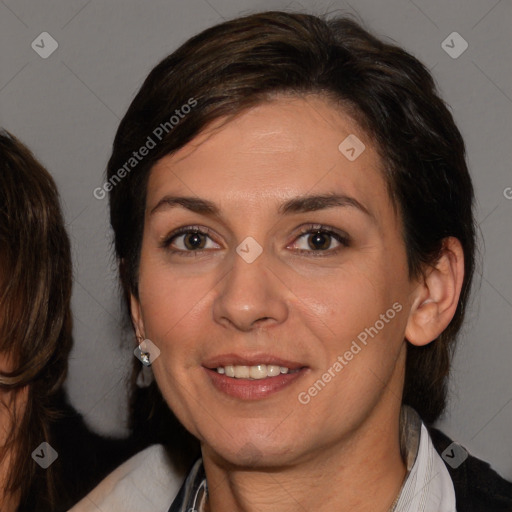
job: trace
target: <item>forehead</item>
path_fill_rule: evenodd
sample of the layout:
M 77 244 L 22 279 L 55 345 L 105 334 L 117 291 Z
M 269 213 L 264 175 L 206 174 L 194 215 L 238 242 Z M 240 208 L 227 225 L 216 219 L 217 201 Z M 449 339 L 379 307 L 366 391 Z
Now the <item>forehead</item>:
M 163 194 L 178 193 L 203 197 L 216 201 L 221 198 L 225 203 L 229 198 L 240 206 L 261 203 L 262 199 L 282 200 L 295 195 L 336 191 L 355 196 L 363 202 L 373 203 L 376 215 L 388 202 L 386 186 L 381 172 L 382 164 L 373 143 L 352 118 L 324 98 L 313 96 L 297 98 L 284 97 L 253 107 L 228 120 L 219 118 L 179 151 L 163 158 L 153 166 L 148 184 L 147 208 L 151 208 Z

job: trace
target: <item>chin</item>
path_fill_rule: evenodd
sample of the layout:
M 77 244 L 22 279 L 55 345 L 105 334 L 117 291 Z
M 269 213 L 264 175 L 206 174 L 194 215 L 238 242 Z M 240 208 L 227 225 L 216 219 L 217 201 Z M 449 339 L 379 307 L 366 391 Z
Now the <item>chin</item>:
M 227 445 L 222 447 L 217 444 L 212 447 L 210 446 L 207 450 L 215 453 L 214 459 L 219 459 L 223 460 L 225 464 L 238 467 L 255 468 L 276 468 L 288 465 L 297 458 L 297 449 L 281 441 L 273 439 L 272 441 L 263 437 L 258 440 L 245 436 L 244 439 L 230 439 Z

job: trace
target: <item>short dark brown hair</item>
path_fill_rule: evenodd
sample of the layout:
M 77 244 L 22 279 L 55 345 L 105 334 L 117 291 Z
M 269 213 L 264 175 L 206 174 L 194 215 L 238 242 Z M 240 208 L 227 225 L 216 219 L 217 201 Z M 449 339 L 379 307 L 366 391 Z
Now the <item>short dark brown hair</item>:
M 53 469 L 40 470 L 30 455 L 43 441 L 50 442 L 48 426 L 55 413 L 51 404 L 52 397 L 60 389 L 67 372 L 68 357 L 71 347 L 71 317 L 70 304 L 72 281 L 70 245 L 60 207 L 57 189 L 52 177 L 21 142 L 4 130 L 0 131 L 0 352 L 10 358 L 13 369 L 0 372 L 0 387 L 17 395 L 23 388 L 28 389 L 28 399 L 21 417 L 12 417 L 13 425 L 7 443 L 1 450 L 4 457 L 9 449 L 14 457 L 5 489 L 10 493 L 21 492 L 22 497 L 26 496 L 29 489 L 37 479 L 39 510 L 51 510 L 55 497 Z M 9 409 L 11 415 L 16 416 L 15 410 Z
M 439 417 L 446 405 L 446 388 L 452 350 L 466 310 L 475 263 L 475 226 L 473 214 L 474 191 L 465 160 L 465 144 L 451 114 L 438 93 L 432 76 L 423 64 L 403 49 L 373 36 L 358 23 L 346 17 L 329 18 L 305 14 L 270 11 L 237 18 L 212 27 L 191 38 L 154 68 L 146 79 L 119 126 L 107 170 L 109 184 L 111 221 L 124 292 L 137 296 L 138 270 L 144 219 L 146 187 L 151 168 L 159 159 L 180 149 L 213 121 L 224 116 L 228 119 L 244 110 L 282 95 L 302 96 L 317 93 L 353 117 L 374 142 L 383 162 L 384 174 L 393 203 L 401 216 L 410 277 L 417 277 L 438 259 L 446 237 L 455 237 L 461 242 L 464 253 L 465 274 L 457 310 L 449 326 L 436 340 L 422 348 L 408 344 L 403 402 L 415 408 L 426 422 L 431 423 Z M 119 173 L 139 147 L 143 146 L 157 127 L 166 126 L 175 111 L 190 102 L 191 97 L 198 105 L 163 134 L 154 149 L 118 181 Z

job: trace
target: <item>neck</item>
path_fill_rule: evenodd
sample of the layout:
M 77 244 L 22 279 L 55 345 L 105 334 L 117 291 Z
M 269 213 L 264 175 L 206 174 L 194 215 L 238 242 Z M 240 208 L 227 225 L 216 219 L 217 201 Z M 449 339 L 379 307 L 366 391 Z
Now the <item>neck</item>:
M 272 512 L 277 509 L 283 512 L 296 512 L 297 508 L 319 512 L 336 510 L 342 512 L 357 510 L 361 512 L 387 512 L 397 497 L 406 473 L 405 464 L 400 455 L 399 436 L 399 410 L 386 413 L 377 413 L 374 419 L 370 418 L 358 431 L 349 435 L 335 446 L 326 446 L 295 465 L 283 467 L 234 468 L 223 464 L 216 458 L 210 457 L 203 451 L 203 461 L 208 481 L 209 495 L 206 511 L 213 512 L 228 510 L 237 510 L 241 512 Z

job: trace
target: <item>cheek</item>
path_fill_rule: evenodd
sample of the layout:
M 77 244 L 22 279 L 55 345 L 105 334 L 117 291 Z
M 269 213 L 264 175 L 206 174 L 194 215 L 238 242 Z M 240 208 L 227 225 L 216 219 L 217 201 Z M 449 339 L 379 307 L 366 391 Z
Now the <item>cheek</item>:
M 310 279 L 300 282 L 296 281 L 293 291 L 295 296 L 299 298 L 296 302 L 296 308 L 300 310 L 301 314 L 324 324 L 326 330 L 336 335 L 353 335 L 356 331 L 374 323 L 380 313 L 384 313 L 393 303 L 392 297 L 393 293 L 386 286 L 376 283 L 376 270 L 374 269 L 370 272 L 364 272 L 352 266 L 334 274 L 330 278 L 315 281 Z
M 146 336 L 154 339 L 154 343 L 163 342 L 167 338 L 174 335 L 176 331 L 183 330 L 184 326 L 194 322 L 205 300 L 210 284 L 210 280 L 204 277 L 183 277 L 183 273 L 174 272 L 160 262 L 141 258 L 139 278 L 139 297 Z
M 370 268 L 366 266 L 362 269 L 354 266 L 337 274 L 336 279 L 314 283 L 310 281 L 302 283 L 301 287 L 294 290 L 302 299 L 295 304 L 299 314 L 309 326 L 313 334 L 321 343 L 324 354 L 317 369 L 322 372 L 329 370 L 338 360 L 338 356 L 342 356 L 343 371 L 335 372 L 339 378 L 335 380 L 351 393 L 355 397 L 367 393 L 374 383 L 378 388 L 379 382 L 388 380 L 393 369 L 403 340 L 406 318 L 402 287 L 398 279 L 389 279 L 397 273 L 386 273 L 376 264 Z

